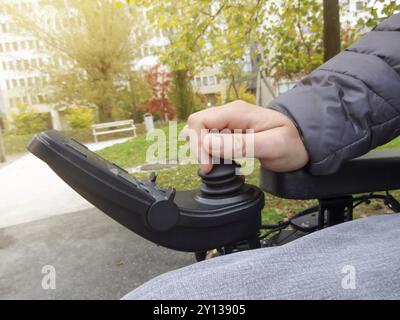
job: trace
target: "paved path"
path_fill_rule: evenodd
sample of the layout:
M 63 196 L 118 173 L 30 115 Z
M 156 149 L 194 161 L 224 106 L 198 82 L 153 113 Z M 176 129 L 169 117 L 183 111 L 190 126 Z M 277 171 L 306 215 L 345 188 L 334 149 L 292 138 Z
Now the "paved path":
M 89 209 L 71 214 L 66 214 L 6 228 L 0 229 L 0 299 L 119 299 L 134 288 L 157 275 L 195 262 L 192 253 L 182 253 L 157 246 L 129 231 L 96 209 Z M 47 265 L 54 266 L 56 273 L 56 289 L 44 290 L 41 285 L 43 277 L 42 268 Z
M 31 154 L 28 153 L 7 165 L 0 168 L 0 228 L 45 218 L 56 215 L 77 211 L 93 207 L 91 205 L 64 182 L 43 162 Z M 108 146 L 128 140 L 128 138 L 100 142 L 96 144 L 87 144 L 91 150 L 98 150 Z
M 193 254 L 173 251 L 155 245 L 129 231 L 95 208 L 64 183 L 47 165 L 32 155 L 28 154 L 0 168 L 0 299 L 118 299 L 139 285 L 157 275 L 194 262 Z M 56 290 L 44 290 L 41 285 L 43 277 L 42 268 L 48 264 L 56 269 Z M 93 151 L 125 140 L 120 139 L 88 145 Z

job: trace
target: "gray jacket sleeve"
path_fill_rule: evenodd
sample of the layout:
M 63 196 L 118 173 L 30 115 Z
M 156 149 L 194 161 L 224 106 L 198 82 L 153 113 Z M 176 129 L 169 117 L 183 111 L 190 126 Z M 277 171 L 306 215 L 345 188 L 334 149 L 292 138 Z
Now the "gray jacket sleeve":
M 366 34 L 357 42 L 315 70 L 298 84 L 295 88 L 272 101 L 270 107 L 287 115 L 293 120 L 299 130 L 310 157 L 308 168 L 311 173 L 315 175 L 329 174 L 335 172 L 340 166 L 343 161 L 359 156 L 380 145 L 386 143 L 400 134 L 400 14 L 396 14 L 377 26 L 370 32 Z

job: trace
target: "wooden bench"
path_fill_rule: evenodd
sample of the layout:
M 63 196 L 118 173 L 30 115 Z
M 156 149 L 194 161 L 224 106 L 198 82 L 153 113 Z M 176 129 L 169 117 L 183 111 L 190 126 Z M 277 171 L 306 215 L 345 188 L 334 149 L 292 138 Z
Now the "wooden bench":
M 94 137 L 94 141 L 97 143 L 98 141 L 97 136 L 102 135 L 115 133 L 119 132 L 123 132 L 132 131 L 135 138 L 136 136 L 136 127 L 133 120 L 123 120 L 121 121 L 109 122 L 105 123 L 101 123 L 92 125 L 92 132 Z

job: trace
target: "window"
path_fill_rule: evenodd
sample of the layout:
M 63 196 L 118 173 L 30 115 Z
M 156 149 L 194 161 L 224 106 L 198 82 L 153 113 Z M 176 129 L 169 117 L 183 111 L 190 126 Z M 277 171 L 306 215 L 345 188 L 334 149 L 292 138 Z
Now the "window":
M 209 79 L 209 84 L 211 85 L 215 85 L 216 84 L 215 77 L 216 76 L 210 76 Z
M 203 84 L 204 86 L 208 86 L 208 78 L 209 77 L 205 76 L 203 78 Z
M 11 108 L 15 108 L 15 102 L 13 98 L 10 98 L 9 100 L 9 104 Z
M 25 79 L 19 79 L 20 88 L 21 87 L 25 87 Z
M 32 97 L 31 95 L 31 100 L 32 104 L 37 104 L 38 102 L 38 101 L 37 97 L 33 95 Z
M 8 80 L 6 81 L 7 87 L 7 89 L 10 90 L 11 88 L 11 84 L 10 80 Z
M 20 45 L 21 49 L 22 50 L 26 50 L 26 42 L 24 41 L 22 41 Z
M 33 50 L 34 48 L 34 42 L 35 41 L 32 40 L 28 41 L 28 43 L 29 49 Z
M 7 66 L 6 62 L 2 62 L 2 66 L 3 70 L 7 70 Z
M 27 79 L 27 83 L 29 87 L 33 86 L 33 78 L 30 77 Z
M 44 101 L 44 99 L 43 95 L 38 95 L 38 99 L 39 103 L 43 103 Z
M 5 51 L 8 52 L 10 51 L 11 47 L 10 43 L 5 43 Z
M 0 42 L 0 52 L 3 52 L 4 51 L 3 46 L 2 42 L 1 44 Z
M 9 61 L 8 64 L 9 71 L 10 70 L 14 70 L 15 68 L 14 69 L 14 65 L 13 61 Z
M 364 6 L 364 2 L 362 1 L 357 1 L 356 4 L 356 8 L 357 12 L 358 10 L 362 10 Z
M 14 51 L 18 51 L 18 43 L 17 42 L 13 42 L 12 45 Z
M 201 78 L 200 77 L 196 77 L 196 84 L 199 88 L 201 85 Z
M 11 33 L 15 33 L 17 29 L 16 26 L 16 24 L 14 23 L 10 23 L 8 27 L 8 31 Z
M 24 68 L 27 69 L 29 69 L 30 65 L 29 67 L 29 60 L 23 60 L 24 64 Z
M 12 83 L 13 88 L 17 88 L 18 86 L 17 80 L 15 78 L 14 80 L 13 78 Z
M 1 24 L 1 30 L 4 34 L 5 33 L 7 32 L 7 28 L 6 24 L 2 23 L 4 24 Z
M 23 100 L 24 104 L 28 104 L 29 102 L 28 101 L 28 97 L 27 96 L 23 96 Z
M 19 71 L 23 70 L 22 69 L 22 61 L 21 60 L 17 60 L 16 63 L 16 69 Z

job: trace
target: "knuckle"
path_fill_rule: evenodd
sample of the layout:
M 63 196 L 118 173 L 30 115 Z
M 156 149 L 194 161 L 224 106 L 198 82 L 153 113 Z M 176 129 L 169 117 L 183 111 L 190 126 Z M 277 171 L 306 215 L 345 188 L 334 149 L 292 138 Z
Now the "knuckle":
M 189 127 L 193 125 L 195 123 L 196 123 L 198 116 L 198 114 L 196 113 L 194 113 L 190 115 L 187 120 L 187 123 Z

